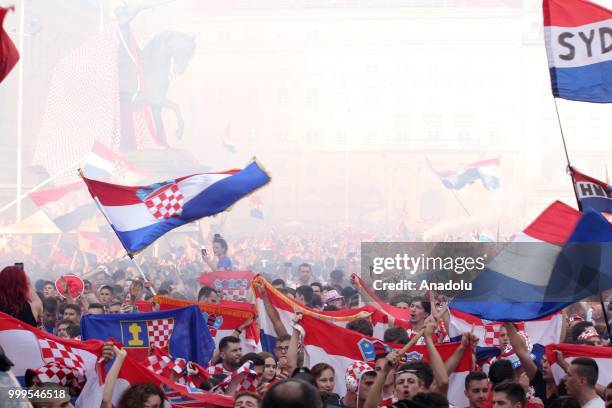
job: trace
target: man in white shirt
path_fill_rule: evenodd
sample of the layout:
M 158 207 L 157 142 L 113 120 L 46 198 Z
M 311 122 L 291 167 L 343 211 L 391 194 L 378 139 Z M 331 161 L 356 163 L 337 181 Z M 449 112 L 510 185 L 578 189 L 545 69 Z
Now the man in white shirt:
M 566 385 L 568 394 L 577 400 L 582 408 L 605 408 L 604 402 L 597 394 L 595 388 L 597 382 L 599 370 L 597 364 L 592 358 L 581 357 L 573 360 L 569 368 L 567 376 Z

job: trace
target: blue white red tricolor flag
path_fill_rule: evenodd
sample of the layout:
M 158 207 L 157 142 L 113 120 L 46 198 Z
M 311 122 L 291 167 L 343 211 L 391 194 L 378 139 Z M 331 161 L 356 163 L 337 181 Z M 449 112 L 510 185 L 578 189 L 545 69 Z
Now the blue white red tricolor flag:
M 612 18 L 612 11 L 594 3 L 583 0 L 544 0 L 543 7 L 545 40 L 552 86 L 553 95 L 560 98 L 579 101 L 602 103 L 612 103 L 612 28 L 609 23 Z
M 582 209 L 591 209 L 602 213 L 608 220 L 612 222 L 612 187 L 608 182 L 604 182 L 583 174 L 572 168 L 573 179 L 575 183 L 576 193 Z
M 142 250 L 168 231 L 203 217 L 214 215 L 226 210 L 243 197 L 262 187 L 270 181 L 270 177 L 257 162 L 253 161 L 244 169 L 213 173 L 197 174 L 146 186 L 126 186 L 112 184 L 83 177 L 93 198 L 98 201 L 101 209 L 111 224 L 119 239 L 128 253 L 134 253 Z
M 519 321 L 534 320 L 551 314 L 575 302 L 612 287 L 612 227 L 599 213 L 589 210 L 583 214 L 558 201 L 547 208 L 538 218 L 499 253 L 472 282 L 473 290 L 458 295 L 451 303 L 451 307 L 484 319 L 495 321 Z
M 487 159 L 474 162 L 467 164 L 461 171 L 447 170 L 438 170 L 434 168 L 431 162 L 427 159 L 428 165 L 433 172 L 437 174 L 444 186 L 449 189 L 459 190 L 470 184 L 480 181 L 483 187 L 488 190 L 499 188 L 500 182 L 500 159 L 499 158 Z

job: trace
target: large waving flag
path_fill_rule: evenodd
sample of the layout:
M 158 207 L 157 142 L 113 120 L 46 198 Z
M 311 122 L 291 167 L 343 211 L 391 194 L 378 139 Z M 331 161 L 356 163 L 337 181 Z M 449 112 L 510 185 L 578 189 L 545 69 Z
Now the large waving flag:
M 139 360 L 144 360 L 147 356 L 150 347 L 158 347 L 166 351 L 175 358 L 181 358 L 203 365 L 209 362 L 215 348 L 215 344 L 208 329 L 201 312 L 197 306 L 190 306 L 182 308 L 148 313 L 134 313 L 115 315 L 86 315 L 81 320 L 81 330 L 83 340 L 94 339 L 106 340 L 111 338 L 122 343 L 130 355 Z
M 574 359 L 580 357 L 587 357 L 595 360 L 599 368 L 599 375 L 597 383 L 605 387 L 612 381 L 612 348 L 608 347 L 601 347 L 567 344 L 552 344 L 547 346 L 545 351 L 547 358 L 551 365 L 552 372 L 557 384 L 559 384 L 560 380 L 567 375 L 558 364 L 554 350 L 561 351 L 566 362 L 570 363 Z
M 599 213 L 589 210 L 580 217 L 579 212 L 559 202 L 554 202 L 521 234 L 498 254 L 472 282 L 473 290 L 459 295 L 450 303 L 451 307 L 483 319 L 495 321 L 520 321 L 537 319 L 551 314 L 575 302 L 612 287 L 612 227 Z
M 579 172 L 572 168 L 572 172 L 578 199 L 583 210 L 589 208 L 600 212 L 612 222 L 612 186 L 606 182 L 601 181 Z
M 99 204 L 128 253 L 133 253 L 143 249 L 170 230 L 203 217 L 214 215 L 226 210 L 236 202 L 269 182 L 270 177 L 257 162 L 253 161 L 245 169 L 213 173 L 198 174 L 184 177 L 147 186 L 125 186 L 112 184 L 83 177 L 92 196 Z
M 403 346 L 384 343 L 374 338 L 365 336 L 359 333 L 337 326 L 313 316 L 304 315 L 300 323 L 305 332 L 304 339 L 305 352 L 310 366 L 322 362 L 332 365 L 335 370 L 335 392 L 342 396 L 346 393 L 345 380 L 345 371 L 353 361 L 373 361 L 376 354 L 376 349 L 390 347 L 398 349 Z M 465 377 L 471 369 L 471 350 L 466 350 L 458 366 L 450 376 L 448 396 L 450 402 L 457 406 L 467 406 L 463 391 Z M 408 360 L 429 360 L 429 355 L 426 346 L 417 345 L 409 349 L 405 357 Z M 459 343 L 447 343 L 445 344 L 437 344 L 436 348 L 445 362 L 450 357 L 459 345 Z
M 253 322 L 241 336 L 244 336 L 245 344 L 250 346 L 255 351 L 259 345 L 259 335 L 255 321 L 256 317 L 255 307 L 252 303 L 229 301 L 223 300 L 219 305 L 200 303 L 163 296 L 154 296 L 153 301 L 158 304 L 161 310 L 168 310 L 191 305 L 197 305 L 202 313 L 211 334 L 217 344 L 224 337 L 231 335 L 233 331 L 241 326 L 249 319 L 253 319 Z
M 545 38 L 553 93 L 555 97 L 579 101 L 606 103 L 612 102 L 612 35 L 610 24 L 612 17 L 612 11 L 591 2 L 583 0 L 544 0 L 543 7 Z
M 500 182 L 500 158 L 495 158 L 469 163 L 462 171 L 446 170 L 438 170 L 434 168 L 431 162 L 427 158 L 427 163 L 432 171 L 437 174 L 444 186 L 449 189 L 459 190 L 479 180 L 485 189 L 489 190 L 499 188 Z

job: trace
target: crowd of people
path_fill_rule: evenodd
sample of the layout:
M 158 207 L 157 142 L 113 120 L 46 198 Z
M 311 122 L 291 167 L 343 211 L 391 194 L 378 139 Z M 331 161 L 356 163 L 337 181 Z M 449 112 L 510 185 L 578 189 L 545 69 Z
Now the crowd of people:
M 141 267 L 145 276 L 132 264 L 122 261 L 100 266 L 85 275 L 83 292 L 74 298 L 68 279 L 49 276 L 46 280 L 29 273 L 29 267 L 18 264 L 6 267 L 0 273 L 0 311 L 63 339 L 80 339 L 80 318 L 87 314 L 116 314 L 136 311 L 139 302 L 148 300 L 156 294 L 208 304 L 220 304 L 224 294 L 214 287 L 198 285 L 200 273 L 249 267 L 262 274 L 279 292 L 313 310 L 328 312 L 355 308 L 368 303 L 375 305 L 382 299 L 374 299 L 351 275 L 359 271 L 358 247 L 347 240 L 318 243 L 293 237 L 285 240 L 272 236 L 262 240 L 239 240 L 231 252 L 225 239 L 215 233 L 210 252 L 199 249 L 194 253 L 183 248 L 164 258 L 144 258 Z M 381 340 L 397 345 L 420 344 L 427 347 L 428 361 L 404 361 L 400 349 L 380 349 L 372 361 L 354 361 L 343 374 L 345 393 L 342 397 L 333 391 L 338 389 L 336 368 L 327 361 L 316 361 L 309 367 L 305 365 L 301 314 L 297 312 L 290 329 L 283 323 L 265 291 L 259 287 L 267 316 L 278 335 L 270 352 L 243 353 L 242 332 L 250 322 L 220 340 L 205 373 L 192 377 L 197 387 L 234 397 L 234 407 L 336 407 L 359 408 L 394 407 L 448 407 L 449 377 L 466 351 L 478 347 L 479 339 L 472 333 L 464 332 L 454 355 L 444 361 L 435 346 L 448 341 L 449 314 L 446 299 L 433 293 L 376 293 L 388 304 L 407 311 L 408 319 L 397 317 L 378 307 L 387 317 L 389 323 Z M 473 354 L 471 371 L 465 378 L 465 394 L 470 408 L 499 407 L 565 407 L 612 408 L 612 384 L 598 383 L 600 369 L 594 359 L 583 357 L 566 362 L 561 351 L 556 351 L 557 363 L 567 375 L 556 382 L 546 355 L 535 361 L 528 342 L 517 323 L 504 323 L 499 332 L 499 354 L 494 358 L 479 362 Z M 610 346 L 602 303 L 585 301 L 570 306 L 564 312 L 563 342 L 598 347 Z M 122 394 L 118 407 L 162 407 L 165 399 L 164 391 L 155 384 L 134 384 Z M 126 354 L 126 350 L 109 341 L 104 348 L 104 358 L 114 362 L 105 379 L 103 407 L 111 407 L 110 397 Z M 369 318 L 358 318 L 347 323 L 346 328 L 371 337 L 375 331 Z M 57 385 L 46 382 L 34 371 L 25 377 L 25 385 L 52 389 Z M 70 399 L 48 403 L 34 402 L 35 407 L 69 407 Z M 0 371 L 7 371 L 11 364 L 0 360 Z

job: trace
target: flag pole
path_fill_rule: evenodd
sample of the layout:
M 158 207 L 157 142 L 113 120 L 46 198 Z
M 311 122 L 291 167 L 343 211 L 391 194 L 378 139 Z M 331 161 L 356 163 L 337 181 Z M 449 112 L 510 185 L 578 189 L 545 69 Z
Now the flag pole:
M 565 139 L 557 103 L 557 98 L 553 97 L 556 114 L 563 146 L 566 158 L 567 164 L 567 169 L 571 178 L 572 184 L 573 189 L 579 210 L 582 211 L 582 209 L 578 195 L 576 185 L 570 160 L 567 148 L 566 140 Z
M 97 196 L 94 196 L 92 193 L 92 196 L 98 208 L 105 218 L 108 224 L 109 224 L 124 248 L 128 256 L 132 261 L 134 265 L 139 272 L 144 281 L 148 280 L 144 272 L 137 261 L 134 258 L 133 254 L 125 248 L 125 246 L 119 237 L 116 233 L 114 226 L 106 213 Z M 79 175 L 87 185 L 85 181 L 85 177 L 82 169 L 79 168 L 78 171 Z M 157 294 L 152 285 L 149 289 L 150 289 L 154 296 Z
M 455 198 L 461 206 L 467 215 L 471 217 L 471 215 L 469 211 L 467 209 L 463 203 L 457 195 L 453 189 L 450 189 L 450 190 Z
M 16 164 L 17 169 L 16 180 L 16 193 L 17 199 L 16 218 L 16 222 L 20 222 L 22 214 L 21 199 L 19 198 L 22 194 L 23 180 L 23 115 L 24 63 L 25 48 L 24 47 L 25 19 L 25 0 L 22 0 L 20 6 L 20 31 L 19 48 L 21 61 L 19 63 L 18 98 L 17 133 Z
M 573 189 L 579 210 L 582 211 L 582 207 L 579 199 L 572 167 L 571 164 L 563 131 L 558 108 L 557 102 L 557 98 L 553 97 L 554 102 L 556 114 L 560 131 L 563 146 L 567 162 L 567 169 L 571 178 L 572 184 Z M 608 333 L 608 338 L 612 340 L 612 334 L 610 324 L 602 295 L 600 291 L 599 298 L 603 313 L 606 324 L 606 328 Z
M 79 158 L 76 162 L 72 163 L 61 170 L 59 172 L 43 181 L 26 192 L 20 195 L 15 199 L 9 203 L 0 208 L 0 213 L 2 213 L 16 204 L 18 204 L 22 199 L 26 197 L 31 193 L 38 190 L 48 184 L 54 180 L 59 176 L 62 175 L 71 168 L 75 167 L 76 165 L 80 164 L 83 158 Z

